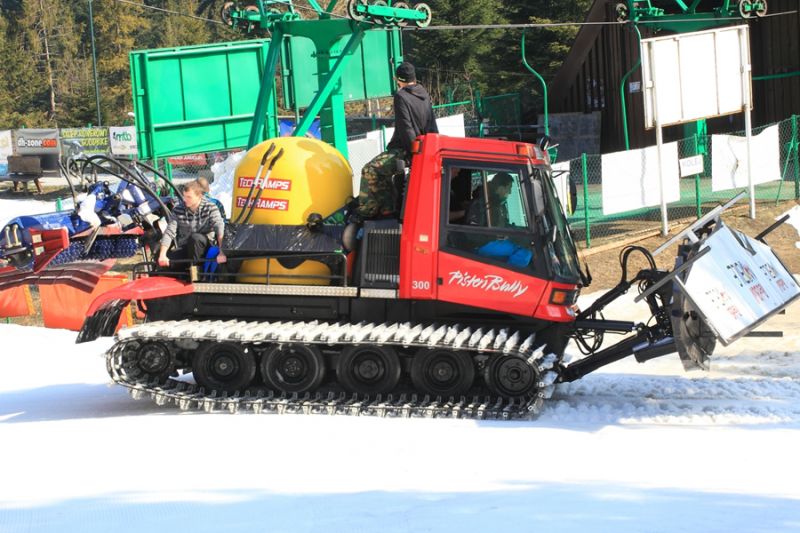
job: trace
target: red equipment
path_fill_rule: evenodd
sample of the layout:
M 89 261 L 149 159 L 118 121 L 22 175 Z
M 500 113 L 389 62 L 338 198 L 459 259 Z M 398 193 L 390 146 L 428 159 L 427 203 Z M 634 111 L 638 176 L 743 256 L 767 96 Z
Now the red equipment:
M 648 251 L 630 246 L 621 255 L 623 273 L 620 283 L 584 312 L 575 307 L 578 291 L 591 280 L 579 267 L 577 253 L 551 179 L 547 156 L 538 146 L 507 141 L 426 135 L 415 140 L 410 173 L 398 188 L 404 200 L 399 219 L 366 221 L 358 231 L 360 239 L 353 244 L 354 227 L 333 229 L 319 224 L 320 214 L 310 213 L 307 226 L 230 226 L 226 231 L 226 256 L 234 266 L 239 259 L 268 258 L 262 284 L 252 283 L 254 272 L 247 272 L 247 283 L 236 283 L 236 271 L 207 273 L 191 284 L 154 277 L 141 279 L 94 302 L 78 341 L 112 334 L 119 310 L 130 300 L 146 300 L 148 324 L 119 332 L 117 342 L 107 355 L 112 378 L 139 396 L 150 395 L 160 404 L 172 402 L 182 408 L 369 414 L 384 416 L 515 417 L 535 415 L 558 381 L 571 381 L 609 363 L 633 354 L 639 362 L 678 351 L 686 363 L 703 366 L 716 341 L 688 298 L 673 298 L 673 279 L 684 273 L 698 254 L 699 243 L 682 246 L 679 259 L 685 265 L 671 273 L 657 269 Z M 636 284 L 654 316 L 647 324 L 602 319 L 601 309 Z M 324 262 L 332 269 L 328 285 L 309 284 L 308 275 L 296 275 L 295 284 L 285 284 L 293 268 L 307 259 Z M 627 258 L 635 251 L 644 254 L 652 266 L 627 279 Z M 574 339 L 588 356 L 568 365 L 562 360 L 568 340 Z M 611 347 L 599 349 L 604 332 L 634 333 Z M 282 266 L 279 285 L 270 276 L 269 265 L 276 260 Z M 195 384 L 172 377 L 193 372 Z M 703 220 L 704 232 L 718 222 Z

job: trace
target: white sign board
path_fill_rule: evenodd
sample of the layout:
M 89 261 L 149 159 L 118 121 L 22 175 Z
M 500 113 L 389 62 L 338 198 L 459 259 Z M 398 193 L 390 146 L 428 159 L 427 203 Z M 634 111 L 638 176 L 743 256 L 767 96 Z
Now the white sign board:
M 137 155 L 138 151 L 136 129 L 134 125 L 127 127 L 109 127 L 111 153 L 115 155 Z
M 647 128 L 655 128 L 658 121 L 663 126 L 694 121 L 705 118 L 730 114 L 743 111 L 751 91 L 748 25 L 738 26 L 641 40 L 641 48 L 645 109 L 645 123 Z
M 465 131 L 464 114 L 459 114 L 440 118 L 436 120 L 438 130 L 440 134 L 452 137 L 465 137 Z
M 556 163 L 552 165 L 552 178 L 555 188 L 558 197 L 564 213 L 572 213 L 575 207 L 571 205 L 571 198 L 569 186 L 570 170 L 570 164 L 569 160 L 564 162 Z
M 747 172 L 747 138 L 728 135 L 712 135 L 712 191 L 719 191 L 747 187 L 749 183 Z M 752 181 L 753 185 L 781 179 L 779 130 L 779 126 L 775 125 L 765 129 L 761 134 L 751 137 L 752 171 Z
M 683 289 L 717 334 L 721 342 L 726 345 L 748 332 L 769 316 L 778 311 L 800 295 L 800 286 L 789 271 L 784 267 L 768 246 L 723 225 L 701 245 L 701 250 L 709 246 L 711 251 L 691 266 Z
M 348 142 L 349 161 L 353 170 L 353 177 L 354 197 L 359 194 L 361 179 L 361 172 L 364 166 L 376 156 L 384 151 L 384 146 L 389 143 L 394 133 L 394 128 L 387 128 L 379 130 L 374 130 L 366 133 L 366 139 L 362 139 Z M 465 126 L 463 113 L 435 119 L 440 134 L 455 137 L 465 137 Z
M 785 213 L 776 217 L 776 220 L 788 215 L 789 219 L 785 222 L 793 227 L 798 232 L 798 236 L 800 236 L 800 206 L 795 206 Z M 800 250 L 800 240 L 794 244 Z
M 704 170 L 704 161 L 702 155 L 697 155 L 679 160 L 680 167 L 680 175 L 682 178 L 699 174 L 702 174 Z
M 646 207 L 658 206 L 661 202 L 661 197 L 658 167 L 658 149 L 654 146 L 643 149 L 604 154 L 602 158 L 602 198 L 604 215 L 614 214 Z M 666 203 L 680 201 L 680 185 L 677 142 L 663 145 L 662 166 Z

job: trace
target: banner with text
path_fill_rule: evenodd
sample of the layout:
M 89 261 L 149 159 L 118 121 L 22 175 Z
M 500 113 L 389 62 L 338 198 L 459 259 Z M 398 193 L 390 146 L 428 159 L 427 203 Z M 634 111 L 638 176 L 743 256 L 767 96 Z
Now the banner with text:
M 51 154 L 60 155 L 59 131 L 56 129 L 19 129 L 13 130 L 14 142 L 14 150 L 16 155 L 44 155 Z
M 748 187 L 747 139 L 743 137 L 728 135 L 712 135 L 712 188 L 714 192 L 738 188 Z M 779 125 L 774 125 L 751 138 L 752 170 L 752 183 L 756 185 L 781 179 L 779 129 Z
M 137 139 L 135 126 L 127 127 L 109 127 L 110 137 L 110 145 L 111 153 L 115 155 L 138 155 L 138 150 Z
M 659 158 L 656 145 L 642 149 L 605 154 L 602 157 L 602 198 L 604 215 L 615 214 L 642 208 L 660 205 L 661 187 L 659 180 L 658 162 Z M 678 152 L 677 142 L 663 145 L 662 164 L 662 172 L 664 183 L 665 201 L 668 203 L 680 200 L 680 190 Z
M 700 249 L 709 247 L 711 251 L 692 265 L 685 283 L 685 290 L 725 345 L 751 330 L 767 317 L 775 313 L 800 296 L 800 285 L 767 245 L 737 231 L 724 226 L 705 241 Z
M 93 155 L 106 154 L 110 153 L 109 128 L 105 127 L 85 127 L 83 128 L 64 128 L 60 129 L 60 133 L 62 148 L 62 154 L 65 156 L 78 157 L 82 155 L 89 156 Z

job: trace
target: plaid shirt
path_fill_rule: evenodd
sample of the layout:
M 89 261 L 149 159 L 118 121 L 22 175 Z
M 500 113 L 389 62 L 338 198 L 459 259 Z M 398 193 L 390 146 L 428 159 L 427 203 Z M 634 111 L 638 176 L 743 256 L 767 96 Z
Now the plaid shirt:
M 185 246 L 190 236 L 195 233 L 209 235 L 210 239 L 212 234 L 217 237 L 224 235 L 224 221 L 217 207 L 203 196 L 196 212 L 192 212 L 182 203 L 174 207 L 168 226 L 161 239 L 161 247 L 169 247 L 173 240 L 179 248 Z

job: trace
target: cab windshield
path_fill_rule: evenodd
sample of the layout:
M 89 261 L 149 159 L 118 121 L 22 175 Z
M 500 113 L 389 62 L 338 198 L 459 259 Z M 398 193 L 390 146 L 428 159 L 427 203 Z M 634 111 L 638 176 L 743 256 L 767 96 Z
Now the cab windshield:
M 534 171 L 535 179 L 539 179 L 543 186 L 543 192 L 545 196 L 545 228 L 546 240 L 545 249 L 550 256 L 554 274 L 565 282 L 572 283 L 578 283 L 581 278 L 576 246 L 573 240 L 559 199 L 557 195 L 549 172 L 537 167 Z

